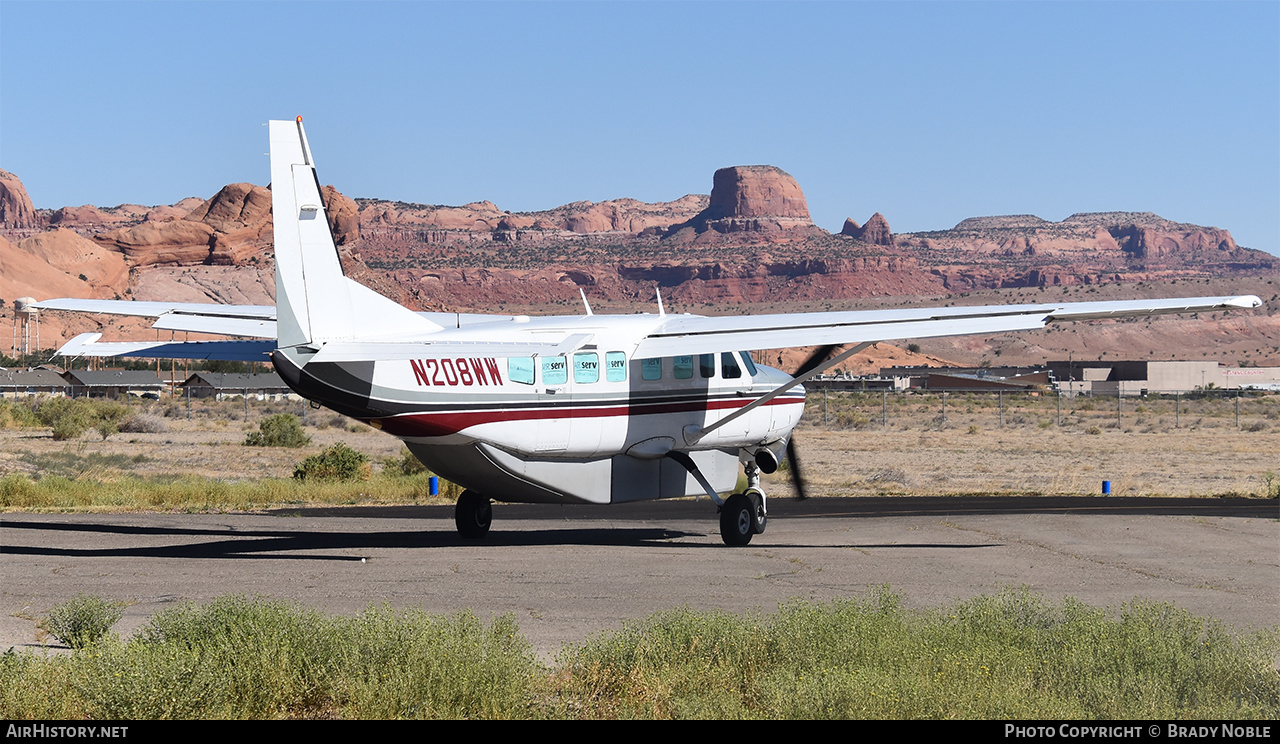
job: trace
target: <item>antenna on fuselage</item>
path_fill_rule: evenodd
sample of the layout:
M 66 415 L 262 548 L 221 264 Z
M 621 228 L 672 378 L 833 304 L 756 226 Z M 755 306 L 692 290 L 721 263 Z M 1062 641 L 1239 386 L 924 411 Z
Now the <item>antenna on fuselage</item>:
M 663 304 L 660 291 L 660 287 L 655 286 L 655 294 L 656 294 L 660 317 L 665 315 L 665 309 Z
M 594 315 L 590 307 L 583 288 L 579 287 L 582 300 L 584 304 L 585 311 L 587 316 Z

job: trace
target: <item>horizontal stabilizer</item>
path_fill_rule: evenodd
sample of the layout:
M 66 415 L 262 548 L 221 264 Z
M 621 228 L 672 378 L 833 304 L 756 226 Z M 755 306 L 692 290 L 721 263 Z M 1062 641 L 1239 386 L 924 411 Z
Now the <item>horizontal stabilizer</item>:
M 263 362 L 269 361 L 268 355 L 275 349 L 275 342 L 270 340 L 203 341 L 187 342 L 116 342 L 98 343 L 102 333 L 85 333 L 77 336 L 60 348 L 57 353 L 66 357 L 128 357 Z

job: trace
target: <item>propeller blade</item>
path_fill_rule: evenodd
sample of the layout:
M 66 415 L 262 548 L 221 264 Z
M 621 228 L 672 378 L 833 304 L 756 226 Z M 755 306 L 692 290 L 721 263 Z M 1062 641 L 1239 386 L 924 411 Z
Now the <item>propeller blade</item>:
M 838 349 L 839 345 L 826 345 L 816 349 L 802 364 L 793 375 L 793 377 L 798 377 L 807 373 L 828 359 L 834 351 Z
M 803 500 L 808 498 L 808 492 L 802 473 L 795 443 L 794 432 L 792 437 L 787 441 L 786 454 L 792 478 L 796 491 L 795 500 Z
M 805 480 L 802 474 L 793 431 L 786 447 L 786 455 L 796 492 L 795 500 L 803 500 L 808 498 L 808 492 Z M 802 376 L 827 360 L 838 349 L 840 345 L 826 345 L 818 348 L 804 361 L 793 375 L 794 377 Z

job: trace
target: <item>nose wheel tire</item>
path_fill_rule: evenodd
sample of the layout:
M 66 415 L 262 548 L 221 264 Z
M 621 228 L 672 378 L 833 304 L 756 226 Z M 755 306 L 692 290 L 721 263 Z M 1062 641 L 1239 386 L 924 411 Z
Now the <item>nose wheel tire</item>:
M 757 519 L 757 501 L 744 494 L 733 494 L 725 502 L 721 510 L 720 517 L 721 535 L 725 544 L 731 546 L 743 546 L 748 545 L 753 535 L 760 531 Z
M 463 538 L 476 539 L 484 537 L 490 529 L 492 518 L 492 505 L 489 499 L 473 491 L 467 490 L 460 495 L 455 508 L 455 522 L 459 533 Z

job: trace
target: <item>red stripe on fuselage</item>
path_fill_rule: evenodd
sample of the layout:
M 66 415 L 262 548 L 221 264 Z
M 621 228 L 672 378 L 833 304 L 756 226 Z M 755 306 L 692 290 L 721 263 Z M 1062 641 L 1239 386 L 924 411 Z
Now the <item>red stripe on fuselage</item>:
M 753 399 L 728 399 L 724 400 L 706 400 L 660 403 L 631 402 L 613 405 L 548 407 L 525 409 L 502 409 L 449 411 L 434 413 L 414 413 L 380 419 L 381 430 L 395 436 L 443 436 L 455 434 L 468 428 L 485 424 L 553 419 L 596 418 L 612 418 L 714 410 L 737 409 L 751 403 Z M 803 396 L 780 396 L 763 404 L 763 406 L 786 405 L 803 405 Z

